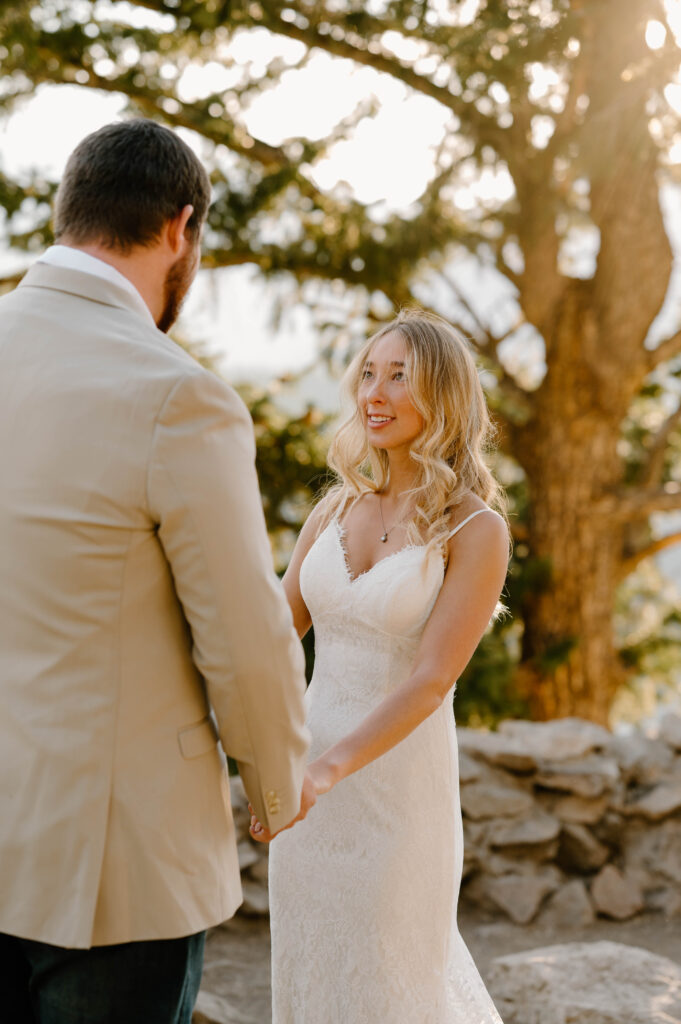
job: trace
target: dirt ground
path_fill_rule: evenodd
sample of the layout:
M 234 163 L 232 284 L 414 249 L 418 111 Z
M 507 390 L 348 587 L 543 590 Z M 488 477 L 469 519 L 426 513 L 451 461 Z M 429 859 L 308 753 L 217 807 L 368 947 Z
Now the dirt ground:
M 561 928 L 560 933 L 537 925 L 519 926 L 507 921 L 485 919 L 465 913 L 459 916 L 460 929 L 484 979 L 492 961 L 499 956 L 560 942 L 610 940 L 644 948 L 681 964 L 681 918 L 666 920 L 662 915 L 646 914 L 625 922 L 598 920 L 592 925 L 569 929 Z M 207 945 L 202 989 L 219 996 L 229 1007 L 229 1024 L 271 1024 L 269 970 L 270 945 L 268 919 L 237 917 L 209 934 Z

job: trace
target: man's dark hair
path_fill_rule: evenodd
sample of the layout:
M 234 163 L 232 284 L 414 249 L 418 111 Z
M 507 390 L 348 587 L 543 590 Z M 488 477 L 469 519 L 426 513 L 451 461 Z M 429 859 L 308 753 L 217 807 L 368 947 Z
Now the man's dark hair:
M 194 209 L 186 229 L 193 240 L 197 239 L 210 203 L 210 183 L 206 172 L 196 155 L 174 132 L 151 120 L 137 119 L 107 125 L 83 139 L 70 156 L 57 194 L 54 221 L 56 239 L 63 235 L 76 244 L 93 242 L 125 252 L 136 246 L 150 245 L 158 238 L 164 224 L 175 217 L 190 203 Z

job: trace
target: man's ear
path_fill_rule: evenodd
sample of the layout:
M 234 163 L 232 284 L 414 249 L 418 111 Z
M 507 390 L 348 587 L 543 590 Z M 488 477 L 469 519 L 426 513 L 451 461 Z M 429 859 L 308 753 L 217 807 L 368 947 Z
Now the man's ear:
M 188 222 L 194 211 L 193 205 L 186 205 L 177 216 L 166 222 L 165 232 L 167 241 L 173 252 L 177 255 L 182 251 L 187 240 L 185 232 Z

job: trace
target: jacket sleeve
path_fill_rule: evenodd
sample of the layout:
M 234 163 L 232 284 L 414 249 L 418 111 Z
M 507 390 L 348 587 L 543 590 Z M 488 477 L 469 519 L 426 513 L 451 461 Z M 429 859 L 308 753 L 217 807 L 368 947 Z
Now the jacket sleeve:
M 149 463 L 148 492 L 149 509 L 174 578 L 175 588 L 191 632 L 194 662 L 206 683 L 209 699 L 216 715 L 224 750 L 236 760 L 247 794 L 260 820 L 273 832 L 284 826 L 298 813 L 309 738 L 304 722 L 304 658 L 286 598 L 274 571 L 254 464 L 255 448 L 252 424 L 247 409 L 235 392 L 211 373 L 198 369 L 175 384 L 160 410 L 153 437 Z

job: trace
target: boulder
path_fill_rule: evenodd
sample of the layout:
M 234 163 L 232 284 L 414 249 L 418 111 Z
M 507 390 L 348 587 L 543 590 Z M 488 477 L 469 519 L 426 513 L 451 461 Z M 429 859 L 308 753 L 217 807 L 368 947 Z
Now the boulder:
M 499 817 L 514 817 L 531 812 L 534 803 L 531 795 L 524 790 L 513 787 L 487 783 L 483 781 L 469 783 L 461 789 L 461 802 L 463 813 L 468 817 L 474 819 L 483 819 Z
M 681 778 L 661 782 L 643 796 L 621 807 L 621 812 L 628 816 L 639 816 L 651 821 L 658 821 L 675 813 L 681 809 Z
M 229 778 L 231 804 L 233 817 L 235 824 L 237 839 L 246 838 L 248 840 L 251 815 L 248 809 L 248 800 L 240 776 L 236 775 Z
M 665 917 L 669 919 L 681 917 L 681 891 L 677 888 L 666 887 L 662 889 L 656 889 L 646 895 L 646 906 L 652 910 L 658 911 L 663 913 Z
M 626 841 L 623 845 L 624 851 L 624 860 L 626 868 L 645 872 L 651 877 L 651 888 L 655 886 L 662 887 L 669 885 L 681 887 L 681 821 L 677 818 L 669 818 L 659 824 L 653 825 L 634 820 L 627 829 Z
M 645 786 L 654 784 L 671 769 L 674 759 L 674 754 L 667 744 L 661 740 L 655 740 L 636 730 L 628 733 L 614 736 L 609 748 L 609 753 L 616 758 L 619 765 L 622 779 L 627 784 L 641 785 Z
M 249 877 L 255 881 L 263 883 L 267 885 L 268 881 L 269 867 L 268 858 L 266 855 L 260 857 L 255 864 L 251 866 L 248 872 Z M 264 850 L 268 849 L 265 845 Z
M 241 881 L 243 894 L 243 900 L 238 912 L 247 916 L 261 916 L 269 914 L 269 896 L 267 886 L 261 882 L 242 877 Z
M 607 811 L 609 800 L 608 793 L 598 797 L 590 798 L 573 795 L 568 795 L 552 799 L 547 808 L 562 821 L 569 823 L 592 825 L 600 821 Z
M 671 711 L 667 711 L 661 717 L 659 721 L 658 734 L 661 739 L 670 747 L 674 750 L 681 751 L 681 715 Z
M 578 824 L 564 824 L 561 831 L 557 860 L 560 865 L 564 870 L 582 873 L 588 873 L 601 867 L 611 857 L 611 850 L 597 839 L 585 826 Z
M 253 841 L 248 839 L 243 839 L 238 842 L 237 848 L 240 871 L 244 871 L 250 868 L 260 860 L 260 855 Z
M 499 958 L 492 963 L 488 978 L 489 988 L 505 1024 L 681 1024 L 681 967 L 667 959 L 628 945 L 609 942 L 557 944 Z
M 459 749 L 470 756 L 479 758 L 492 764 L 501 766 L 520 773 L 532 772 L 537 766 L 536 759 L 528 753 L 522 743 L 500 733 L 486 732 L 460 726 L 457 730 L 457 736 Z
M 626 838 L 626 830 L 627 824 L 621 815 L 609 809 L 602 818 L 592 827 L 592 831 L 600 841 L 605 843 L 614 850 L 620 850 Z
M 253 1018 L 242 1013 L 229 1001 L 216 994 L 201 990 L 198 995 L 192 1018 L 192 1024 L 252 1024 Z
M 535 917 L 544 898 L 558 888 L 560 876 L 558 872 L 545 871 L 541 874 L 533 875 L 511 874 L 488 878 L 485 883 L 488 896 L 495 906 L 505 912 L 510 919 L 518 924 L 527 924 Z
M 467 754 L 460 750 L 459 753 L 459 780 L 462 785 L 472 782 L 477 781 L 481 776 L 483 769 L 482 765 Z
M 604 866 L 592 882 L 591 891 L 591 897 L 596 910 L 605 916 L 619 920 L 630 918 L 642 910 L 644 906 L 644 898 L 638 884 L 632 876 L 626 876 L 612 864 Z
M 592 755 L 583 758 L 567 761 L 543 761 L 540 765 L 534 780 L 535 785 L 552 790 L 564 791 L 588 798 L 598 797 L 606 791 L 614 789 L 619 780 L 619 770 L 617 762 L 613 758 L 597 755 Z
M 588 721 L 573 717 L 569 717 L 545 722 L 534 722 L 522 720 L 506 720 L 499 725 L 500 734 L 518 742 L 537 760 L 551 760 L 555 761 L 581 758 L 595 750 L 603 749 L 609 745 L 612 735 L 607 729 Z
M 536 844 L 543 844 L 558 838 L 561 828 L 559 821 L 551 815 L 542 812 L 538 812 L 530 817 L 502 823 L 490 832 L 490 845 L 495 848 L 530 846 Z
M 543 926 L 550 928 L 559 933 L 562 929 L 590 925 L 595 919 L 595 913 L 585 883 L 580 879 L 572 879 L 563 885 L 549 897 L 540 914 L 539 923 Z

